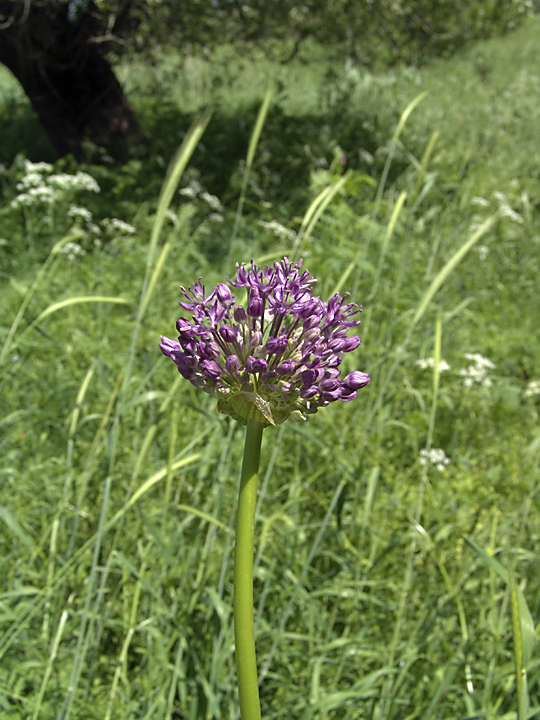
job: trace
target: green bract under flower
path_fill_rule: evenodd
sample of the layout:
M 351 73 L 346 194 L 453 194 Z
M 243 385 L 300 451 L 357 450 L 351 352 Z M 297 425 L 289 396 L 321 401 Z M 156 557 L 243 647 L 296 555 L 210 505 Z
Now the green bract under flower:
M 160 347 L 162 352 L 176 363 L 180 373 L 195 386 L 218 397 L 218 410 L 245 424 L 251 419 L 266 425 L 278 425 L 288 418 L 301 419 L 336 400 L 348 401 L 355 398 L 358 390 L 371 380 L 368 374 L 355 370 L 342 379 L 339 370 L 343 354 L 358 347 L 361 338 L 347 335 L 348 329 L 361 323 L 355 317 L 361 310 L 345 296 L 335 294 L 326 304 L 311 292 L 316 281 L 307 271 L 301 272 L 302 260 L 295 264 L 285 258 L 264 270 L 252 263 L 250 268 L 237 264 L 237 278 L 217 285 L 208 296 L 199 279 L 189 290 L 182 289 L 185 299 L 179 302 L 180 307 L 191 314 L 191 319 L 179 318 L 176 325 L 179 336 L 177 341 L 162 336 Z M 231 288 L 245 288 L 247 295 L 245 306 L 237 304 Z

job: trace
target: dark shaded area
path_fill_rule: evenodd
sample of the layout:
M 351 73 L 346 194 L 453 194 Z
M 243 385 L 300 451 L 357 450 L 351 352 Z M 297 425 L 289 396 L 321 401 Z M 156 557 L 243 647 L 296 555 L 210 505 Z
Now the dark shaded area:
M 130 141 L 144 142 L 145 137 L 110 64 L 93 41 L 92 17 L 88 14 L 75 23 L 70 20 L 68 5 L 52 3 L 46 4 L 29 4 L 21 11 L 20 5 L 9 2 L 0 2 L 0 11 L 7 19 L 0 30 L 0 62 L 6 65 L 21 84 L 35 111 L 42 126 L 59 155 L 71 154 L 79 161 L 99 158 L 105 153 L 115 159 L 123 159 Z
M 358 169 L 379 178 L 385 158 L 375 154 L 391 134 L 391 128 L 374 117 L 364 117 L 340 105 L 326 112 L 296 116 L 287 115 L 279 105 L 274 105 L 268 113 L 259 143 L 250 177 L 252 181 L 248 194 L 255 200 L 258 188 L 264 200 L 287 207 L 290 214 L 304 209 L 311 174 L 315 168 L 328 168 L 334 160 L 335 150 L 339 147 L 343 160 L 343 169 Z M 208 191 L 218 196 L 225 204 L 236 203 L 240 192 L 243 165 L 259 108 L 258 103 L 232 116 L 216 111 L 190 163 L 200 174 L 199 180 Z M 151 141 L 145 169 L 158 158 L 170 159 L 193 119 L 173 107 L 166 108 L 162 106 L 151 114 L 151 122 L 146 128 Z M 407 165 L 393 162 L 392 179 L 400 174 Z M 366 153 L 373 157 L 372 165 L 365 164 Z M 160 180 L 164 172 L 156 167 Z M 244 211 L 249 213 L 249 204 Z
M 343 102 L 324 112 L 293 116 L 287 115 L 278 103 L 270 109 L 260 139 L 251 173 L 244 215 L 250 215 L 250 201 L 262 199 L 277 206 L 289 217 L 305 211 L 311 174 L 314 170 L 329 168 L 338 152 L 343 169 L 357 169 L 376 178 L 380 177 L 386 156 L 377 152 L 392 133 L 391 118 L 385 118 L 384 124 L 378 117 L 363 116 Z M 193 121 L 193 115 L 184 114 L 177 107 L 156 101 L 140 109 L 148 142 L 134 142 L 129 145 L 124 162 L 116 167 L 113 174 L 106 166 L 82 166 L 99 181 L 102 192 L 99 197 L 88 199 L 91 209 L 94 202 L 99 202 L 101 214 L 106 214 L 109 199 L 117 214 L 124 201 L 129 215 L 133 203 L 156 202 L 167 165 Z M 244 163 L 259 108 L 258 103 L 231 116 L 217 109 L 189 165 L 189 172 L 194 173 L 204 189 L 218 196 L 224 205 L 235 207 L 241 190 Z M 31 109 L 18 104 L 9 122 L 0 127 L 3 137 L 13 137 L 13 143 L 9 145 L 2 143 L 0 161 L 9 167 L 18 151 L 33 161 L 45 159 L 54 162 L 54 152 Z M 68 156 L 57 165 L 64 172 L 74 172 L 81 167 L 73 157 Z M 390 182 L 399 175 L 408 165 L 396 159 L 392 164 Z M 365 161 L 368 156 L 372 159 L 371 164 Z

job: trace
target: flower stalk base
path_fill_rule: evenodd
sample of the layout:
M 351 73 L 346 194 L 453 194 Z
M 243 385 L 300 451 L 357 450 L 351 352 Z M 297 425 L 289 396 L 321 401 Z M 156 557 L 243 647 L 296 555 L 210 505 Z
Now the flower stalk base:
M 256 498 L 262 436 L 264 425 L 256 420 L 248 420 L 247 427 L 238 502 L 234 578 L 234 622 L 237 672 L 240 708 L 242 720 L 260 720 L 261 716 L 255 650 L 253 608 L 253 556 Z

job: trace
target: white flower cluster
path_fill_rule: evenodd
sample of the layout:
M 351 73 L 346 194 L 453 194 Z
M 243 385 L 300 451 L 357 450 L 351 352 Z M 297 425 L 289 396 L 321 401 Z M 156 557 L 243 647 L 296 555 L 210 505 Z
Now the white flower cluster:
M 47 178 L 47 182 L 54 187 L 64 191 L 74 190 L 75 191 L 88 191 L 97 193 L 101 192 L 99 186 L 95 179 L 88 174 L 81 171 L 79 171 L 74 175 L 63 173 L 52 175 Z
M 53 204 L 59 199 L 59 195 L 54 190 L 54 189 L 45 185 L 35 187 L 31 187 L 25 192 L 21 193 L 11 201 L 11 206 L 14 207 L 29 206 L 37 204 Z
M 533 380 L 528 382 L 525 392 L 525 397 L 533 397 L 540 394 L 540 380 Z
M 223 208 L 221 201 L 217 196 L 211 194 L 206 191 L 203 191 L 201 184 L 195 179 L 191 179 L 189 185 L 179 190 L 179 194 L 193 201 L 199 198 L 205 202 L 214 213 L 219 213 Z
M 296 234 L 291 230 L 286 227 L 275 220 L 269 222 L 263 221 L 259 221 L 258 225 L 275 234 L 279 239 L 286 240 L 293 240 L 296 238 Z
M 179 194 L 183 195 L 191 200 L 195 200 L 202 191 L 202 187 L 200 183 L 194 179 L 190 179 L 189 185 L 179 190 Z
M 437 448 L 433 448 L 428 451 L 427 449 L 420 450 L 420 464 L 423 466 L 430 465 L 436 468 L 440 472 L 444 472 L 450 463 L 450 459 L 446 455 L 443 449 Z
M 175 228 L 178 226 L 179 219 L 177 214 L 169 208 L 169 209 L 166 210 L 165 215 L 166 218 L 169 219 Z
M 122 220 L 115 218 L 105 218 L 101 223 L 105 230 L 108 230 L 125 235 L 130 235 L 135 234 L 136 231 L 134 227 Z
M 494 192 L 494 197 L 498 204 L 503 216 L 508 218 L 514 222 L 519 224 L 523 224 L 524 220 L 513 208 L 511 208 L 507 198 L 505 194 L 501 192 Z
M 490 205 L 490 201 L 485 198 L 476 196 L 472 198 L 471 203 L 472 204 L 476 206 L 483 207 L 489 207 Z
M 492 385 L 491 379 L 487 376 L 490 369 L 495 369 L 496 365 L 487 358 L 478 353 L 473 354 L 467 353 L 463 356 L 471 362 L 467 367 L 461 369 L 460 374 L 464 379 L 464 383 L 465 387 L 471 387 L 476 384 L 488 387 Z
M 87 223 L 91 223 L 92 219 L 92 213 L 87 209 L 83 207 L 74 205 L 70 205 L 68 211 L 68 216 L 74 219 L 80 219 Z
M 211 209 L 217 212 L 222 209 L 222 205 L 218 197 L 207 192 L 203 192 L 198 196 L 209 205 Z
M 71 191 L 76 192 L 81 191 L 100 192 L 99 186 L 95 179 L 86 173 L 79 171 L 74 175 L 64 173 L 52 174 L 53 166 L 46 162 L 33 163 L 28 160 L 24 160 L 24 175 L 15 187 L 20 192 L 11 202 L 12 207 L 30 206 L 37 204 L 52 204 L 61 199 L 65 193 Z
M 524 221 L 522 216 L 510 206 L 510 202 L 505 194 L 499 191 L 494 191 L 493 196 L 494 200 L 502 216 L 510 219 L 510 220 L 519 224 L 523 224 Z M 481 208 L 488 208 L 492 206 L 492 202 L 485 198 L 476 196 L 471 199 L 471 204 Z M 482 221 L 478 214 L 471 225 L 471 230 L 475 230 L 479 228 Z M 485 259 L 480 255 L 481 259 Z
M 477 245 L 479 246 L 475 246 L 475 250 L 479 257 L 481 261 L 485 261 L 489 253 L 489 247 L 484 245 Z
M 74 261 L 76 257 L 83 256 L 87 253 L 85 251 L 78 243 L 72 242 L 67 242 L 58 252 L 67 256 L 69 260 Z
M 420 359 L 416 361 L 416 365 L 418 365 L 422 370 L 429 369 L 433 369 L 435 365 L 435 361 L 434 358 L 428 358 L 426 359 Z M 451 369 L 451 367 L 446 361 L 441 359 L 439 362 L 438 369 L 439 374 L 443 372 Z

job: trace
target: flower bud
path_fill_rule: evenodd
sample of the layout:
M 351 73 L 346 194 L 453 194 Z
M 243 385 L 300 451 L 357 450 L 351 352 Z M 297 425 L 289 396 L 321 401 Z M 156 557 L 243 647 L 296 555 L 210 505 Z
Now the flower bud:
M 273 354 L 280 355 L 284 353 L 287 348 L 288 344 L 288 339 L 286 335 L 281 335 L 277 337 L 269 339 L 265 346 L 264 346 L 268 354 Z
M 235 374 L 240 370 L 241 364 L 239 358 L 235 355 L 228 355 L 225 361 L 225 366 L 226 370 L 230 373 Z
M 234 319 L 237 323 L 244 324 L 247 322 L 247 315 L 245 309 L 241 305 L 237 305 L 235 308 L 233 313 Z
M 346 386 L 354 390 L 360 389 L 366 385 L 370 382 L 370 377 L 368 374 L 358 371 L 353 371 L 345 378 L 344 382 Z
M 268 364 L 266 360 L 262 358 L 256 358 L 251 356 L 247 358 L 246 364 L 246 368 L 249 373 L 261 373 L 266 371 L 268 367 Z
M 264 304 L 262 298 L 259 296 L 252 296 L 248 303 L 247 311 L 247 315 L 253 318 L 260 318 L 263 313 Z
M 232 293 L 228 286 L 223 283 L 219 283 L 215 289 L 217 296 L 219 300 L 222 304 L 227 304 L 231 301 L 232 297 Z
M 237 330 L 229 325 L 223 325 L 219 330 L 219 334 L 226 342 L 233 343 L 237 340 Z
M 276 371 L 279 375 L 283 377 L 292 375 L 296 367 L 296 363 L 290 359 L 288 359 L 279 364 Z

